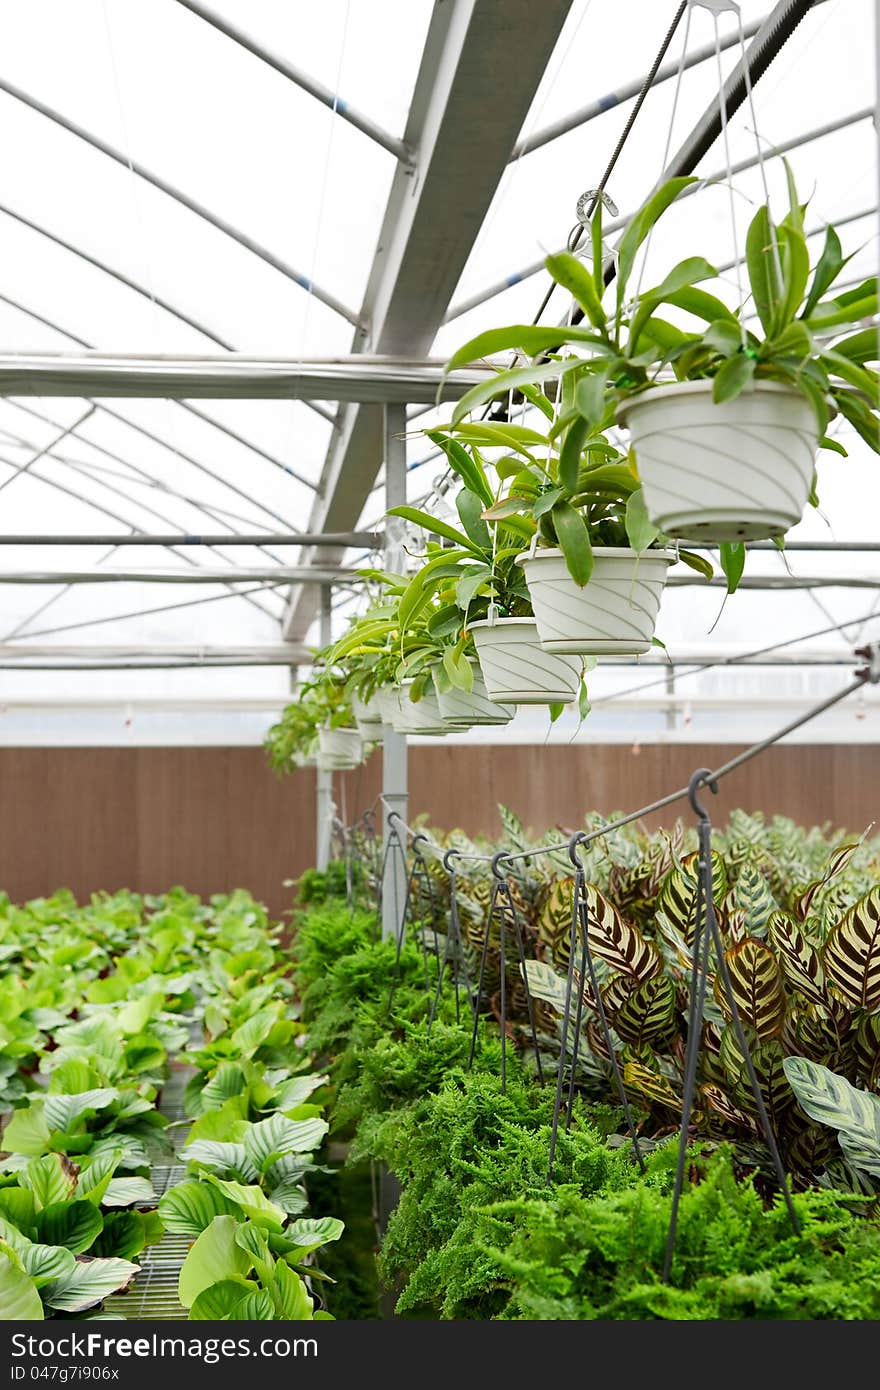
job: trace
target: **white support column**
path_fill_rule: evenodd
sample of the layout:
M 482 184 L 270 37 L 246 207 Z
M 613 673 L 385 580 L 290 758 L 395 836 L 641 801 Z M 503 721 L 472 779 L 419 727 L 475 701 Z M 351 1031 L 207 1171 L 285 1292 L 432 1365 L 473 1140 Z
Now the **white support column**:
M 316 864 L 319 870 L 326 870 L 330 859 L 331 839 L 331 825 L 333 805 L 333 772 L 318 767 L 316 775 Z M 322 585 L 321 591 L 320 642 L 321 648 L 328 646 L 332 639 L 332 589 L 330 585 Z
M 388 724 L 383 729 L 383 845 L 387 847 L 389 834 L 388 813 L 394 811 L 406 821 L 408 800 L 407 740 L 405 735 L 396 733 Z M 385 496 L 387 509 L 406 503 L 406 410 L 404 406 L 386 404 L 384 411 Z M 402 856 L 393 852 L 387 856 L 382 895 L 382 938 L 394 937 L 401 929 L 403 906 L 406 889 L 406 874 Z M 404 537 L 404 523 L 400 518 L 387 518 L 386 530 L 385 569 L 392 572 L 403 572 L 405 564 Z

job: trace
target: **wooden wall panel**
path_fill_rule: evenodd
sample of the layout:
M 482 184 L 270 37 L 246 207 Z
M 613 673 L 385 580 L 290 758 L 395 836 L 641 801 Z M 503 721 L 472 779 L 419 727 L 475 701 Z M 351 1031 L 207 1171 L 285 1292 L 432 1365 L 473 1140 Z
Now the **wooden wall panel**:
M 97 889 L 124 887 L 158 892 L 178 882 L 204 895 L 241 885 L 249 888 L 277 914 L 290 904 L 283 882 L 315 862 L 314 772 L 300 772 L 283 781 L 271 774 L 258 748 L 0 748 L 0 886 L 20 901 L 68 885 L 80 898 Z M 425 811 L 435 825 L 491 834 L 498 831 L 497 803 L 509 805 L 536 831 L 579 824 L 586 809 L 628 811 L 685 783 L 695 767 L 717 765 L 735 754 L 737 748 L 700 745 L 589 746 L 449 745 L 437 744 L 410 750 L 410 819 Z M 806 823 L 827 821 L 859 832 L 880 817 L 880 746 L 791 745 L 772 749 L 725 781 L 713 808 L 721 821 L 734 806 L 788 814 Z M 381 786 L 381 759 L 376 755 L 362 770 L 336 777 L 336 802 L 348 821 L 373 802 Z M 652 824 L 670 823 L 678 811 L 673 807 L 652 818 Z

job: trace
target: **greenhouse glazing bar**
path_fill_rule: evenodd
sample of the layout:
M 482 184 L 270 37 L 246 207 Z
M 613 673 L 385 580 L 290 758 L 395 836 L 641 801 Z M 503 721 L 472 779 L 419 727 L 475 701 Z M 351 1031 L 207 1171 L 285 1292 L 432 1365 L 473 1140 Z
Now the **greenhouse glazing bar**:
M 249 399 L 298 400 L 308 398 L 371 404 L 453 401 L 492 375 L 491 369 L 473 367 L 444 374 L 444 362 L 362 354 L 323 359 L 254 358 L 233 352 L 220 356 L 132 356 L 88 352 L 81 354 L 0 354 L 0 396 L 85 397 L 119 397 L 143 399 Z
M 333 801 L 333 772 L 328 768 L 322 767 L 319 762 L 316 771 L 316 868 L 321 871 L 326 871 L 330 860 L 332 833 Z M 321 587 L 321 600 L 319 642 L 322 650 L 327 648 L 332 640 L 332 587 L 328 584 Z
M 356 532 L 320 533 L 213 533 L 147 534 L 128 535 L 118 533 L 96 534 L 28 534 L 0 535 L 0 546 L 129 546 L 134 545 L 167 547 L 190 546 L 317 546 L 356 547 L 360 549 L 382 549 L 385 538 L 370 531 Z

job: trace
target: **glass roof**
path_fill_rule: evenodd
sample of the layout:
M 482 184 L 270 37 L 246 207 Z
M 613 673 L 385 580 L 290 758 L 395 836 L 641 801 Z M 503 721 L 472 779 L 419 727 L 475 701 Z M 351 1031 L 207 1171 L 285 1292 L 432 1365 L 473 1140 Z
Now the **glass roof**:
M 0 257 L 0 351 L 194 354 L 235 349 L 260 356 L 323 357 L 350 353 L 398 160 L 388 147 L 403 137 L 432 11 L 430 0 L 325 0 L 321 5 L 171 0 L 31 0 L 28 6 L 0 7 Z M 307 528 L 334 429 L 335 405 L 267 401 L 21 400 L 0 400 L 0 487 L 4 534 L 118 534 L 118 548 L 8 547 L 3 567 L 31 570 L 204 565 L 258 568 L 303 562 L 297 547 L 125 547 L 126 533 L 286 533 Z M 485 326 L 533 319 L 548 282 L 534 267 L 566 241 L 579 194 L 596 185 L 633 106 L 611 99 L 647 73 L 675 7 L 648 0 L 575 0 L 519 137 L 525 142 L 592 102 L 602 113 L 507 164 L 431 351 L 440 358 Z M 806 17 L 754 91 L 758 134 L 767 152 L 853 116 L 855 122 L 789 150 L 801 192 L 811 195 L 808 226 L 839 222 L 854 281 L 876 270 L 876 139 L 869 114 L 874 98 L 871 0 L 824 0 Z M 257 739 L 291 688 L 286 666 L 250 666 L 177 670 L 0 671 L 0 741 Z M 287 590 L 258 581 L 248 584 L 0 585 L 0 640 L 34 645 L 254 647 L 279 643 Z M 660 635 L 672 651 L 732 653 L 865 615 L 880 598 L 874 590 L 839 588 L 745 593 L 723 606 L 717 590 L 674 589 L 664 602 Z M 730 160 L 752 164 L 736 176 L 736 237 L 724 185 L 705 187 L 670 214 L 651 243 L 648 275 L 695 251 L 719 265 L 733 260 L 761 188 L 751 114 L 745 107 L 730 122 Z M 670 77 L 652 90 L 607 187 L 622 216 L 632 212 L 661 173 L 666 143 L 674 154 L 719 89 L 714 55 L 684 71 L 670 131 L 677 83 Z M 821 513 L 810 513 L 791 539 L 875 540 L 880 488 L 875 458 L 843 427 L 849 462 L 832 456 L 820 468 Z M 841 672 L 808 669 L 722 672 L 689 680 L 693 720 L 713 728 L 699 698 L 754 699 L 826 688 Z M 596 705 L 589 736 L 669 737 L 666 708 L 600 714 L 600 696 L 638 683 L 640 672 L 610 667 L 592 678 Z M 870 554 L 753 555 L 748 572 L 872 578 L 878 567 Z M 303 73 L 384 133 L 382 144 L 229 35 L 221 26 L 238 26 L 262 52 Z M 431 410 L 415 418 L 408 448 L 411 494 L 432 497 L 442 469 L 416 431 L 438 417 Z M 804 641 L 811 653 L 849 652 L 858 626 Z M 692 8 L 688 53 L 712 43 L 712 17 Z M 768 0 L 741 0 L 746 33 L 772 8 Z M 382 524 L 381 485 L 369 497 L 359 525 Z M 773 196 L 785 196 L 780 159 L 766 166 Z M 698 167 L 707 176 L 725 168 L 719 143 Z M 544 317 L 556 322 L 567 308 L 557 294 Z M 736 42 L 721 54 L 725 74 L 740 56 Z M 667 55 L 674 66 L 682 51 L 683 23 Z M 513 726 L 535 737 L 534 715 Z M 354 601 L 338 599 L 338 623 Z

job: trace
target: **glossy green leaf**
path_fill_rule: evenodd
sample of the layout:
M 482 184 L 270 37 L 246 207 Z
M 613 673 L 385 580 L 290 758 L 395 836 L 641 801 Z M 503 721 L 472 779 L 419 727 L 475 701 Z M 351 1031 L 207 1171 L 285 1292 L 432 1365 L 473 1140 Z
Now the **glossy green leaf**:
M 11 1321 L 41 1321 L 44 1317 L 42 1301 L 31 1279 L 24 1270 L 18 1256 L 4 1241 L 0 1240 L 0 1320 Z
M 556 283 L 570 294 L 573 299 L 580 305 L 590 322 L 596 328 L 603 329 L 607 319 L 601 303 L 601 297 L 592 274 L 582 262 L 568 251 L 549 255 L 545 261 L 546 268 Z
M 576 584 L 580 587 L 584 587 L 590 579 L 593 568 L 593 554 L 588 530 L 582 514 L 566 502 L 560 501 L 553 507 L 551 515 L 558 542 L 564 556 L 569 573 Z
M 45 1207 L 36 1216 L 36 1231 L 38 1240 L 47 1244 L 64 1246 L 76 1255 L 87 1251 L 104 1227 L 101 1213 L 91 1201 L 85 1200 L 70 1201 L 65 1201 Z
M 108 1296 L 126 1287 L 139 1271 L 139 1266 L 126 1260 L 116 1259 L 94 1259 L 80 1261 L 63 1277 L 46 1286 L 42 1292 L 43 1301 L 50 1307 L 64 1312 L 80 1312 L 99 1303 Z
M 190 1307 L 202 1291 L 214 1284 L 237 1275 L 246 1276 L 251 1266 L 251 1256 L 236 1242 L 236 1234 L 241 1225 L 232 1215 L 221 1215 L 215 1217 L 190 1248 L 180 1271 L 178 1286 L 179 1300 L 184 1307 Z

